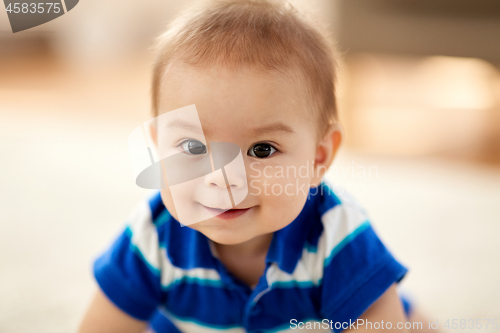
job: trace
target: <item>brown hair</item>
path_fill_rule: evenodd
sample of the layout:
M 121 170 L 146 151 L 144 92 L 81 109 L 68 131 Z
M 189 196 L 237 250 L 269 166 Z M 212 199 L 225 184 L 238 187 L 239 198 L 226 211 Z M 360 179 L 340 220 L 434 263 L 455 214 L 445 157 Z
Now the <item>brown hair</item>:
M 159 93 L 162 76 L 167 66 L 175 60 L 181 60 L 185 63 L 198 66 L 215 65 L 233 69 L 243 66 L 253 66 L 260 69 L 277 71 L 288 75 L 294 70 L 298 70 L 301 76 L 307 82 L 306 90 L 313 107 L 319 110 L 319 135 L 324 134 L 329 127 L 337 121 L 337 107 L 335 89 L 337 65 L 335 58 L 335 50 L 325 31 L 299 13 L 284 0 L 212 0 L 200 3 L 173 22 L 165 33 L 159 37 L 158 49 L 159 53 L 154 66 L 152 92 L 152 103 L 154 115 L 158 115 Z

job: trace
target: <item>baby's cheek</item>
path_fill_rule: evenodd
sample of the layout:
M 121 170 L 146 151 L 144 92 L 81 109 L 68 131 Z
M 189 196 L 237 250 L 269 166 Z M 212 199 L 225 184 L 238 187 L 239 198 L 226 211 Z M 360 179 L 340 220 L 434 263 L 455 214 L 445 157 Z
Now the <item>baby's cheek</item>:
M 300 212 L 304 205 L 308 195 L 310 186 L 310 180 L 306 177 L 280 177 L 278 173 L 277 177 L 269 178 L 259 179 L 259 183 L 260 187 L 258 189 L 260 192 L 259 201 L 267 213 L 272 214 L 275 218 L 279 217 L 285 222 L 291 222 Z
M 289 197 L 295 197 L 302 198 L 308 195 L 311 182 L 311 170 L 307 166 L 307 162 L 303 165 L 283 167 L 274 167 L 261 168 L 260 172 L 248 173 L 248 187 L 250 196 L 256 196 L 263 200 L 269 201 L 280 200 L 286 201 L 292 199 Z
M 175 207 L 171 193 L 168 187 L 167 188 L 160 191 L 162 200 L 164 205 L 172 216 L 178 221 L 178 217 L 177 212 L 175 209 Z
M 266 208 L 263 210 L 266 214 L 265 221 L 272 221 L 273 226 L 272 227 L 273 231 L 286 227 L 289 224 L 299 215 L 306 201 L 309 187 L 304 185 L 302 190 L 296 188 L 291 186 L 285 187 L 285 186 L 293 183 L 288 182 L 286 183 L 281 183 L 285 192 L 285 188 L 289 193 L 284 192 L 280 195 L 273 194 L 265 196 L 261 200 L 265 202 L 261 205 Z M 279 187 L 275 186 L 275 190 Z

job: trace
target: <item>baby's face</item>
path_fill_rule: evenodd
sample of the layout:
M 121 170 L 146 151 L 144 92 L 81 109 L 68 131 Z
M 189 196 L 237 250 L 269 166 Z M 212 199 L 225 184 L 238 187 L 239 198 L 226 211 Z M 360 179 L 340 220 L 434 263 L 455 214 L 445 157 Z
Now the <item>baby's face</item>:
M 208 153 L 198 145 L 213 142 L 230 142 L 240 146 L 247 178 L 242 181 L 236 176 L 229 180 L 231 191 L 235 192 L 244 187 L 248 188 L 248 195 L 235 207 L 243 210 L 236 212 L 232 211 L 189 225 L 217 243 L 226 244 L 239 244 L 260 235 L 271 233 L 285 227 L 295 219 L 303 208 L 311 185 L 317 185 L 321 176 L 314 167 L 317 156 L 317 118 L 308 105 L 305 93 L 300 89 L 300 85 L 277 74 L 271 74 L 249 68 L 233 71 L 211 68 L 198 68 L 174 63 L 164 74 L 160 91 L 159 114 L 194 104 L 197 110 L 203 131 L 202 135 L 185 131 L 180 148 L 191 154 Z M 217 207 L 218 198 L 214 196 L 194 198 L 190 204 L 193 210 L 200 209 L 212 212 L 229 207 Z M 174 217 L 178 219 L 169 187 L 161 191 L 163 202 Z M 207 178 L 204 182 L 207 189 L 226 189 L 225 182 Z

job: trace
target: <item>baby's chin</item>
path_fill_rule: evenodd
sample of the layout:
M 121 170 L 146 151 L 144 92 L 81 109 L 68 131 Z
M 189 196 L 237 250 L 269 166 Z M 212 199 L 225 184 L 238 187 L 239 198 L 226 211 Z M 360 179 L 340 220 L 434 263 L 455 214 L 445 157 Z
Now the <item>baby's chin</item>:
M 243 243 L 259 235 L 256 231 L 249 230 L 246 228 L 239 228 L 235 226 L 234 228 L 229 227 L 223 227 L 219 225 L 215 224 L 211 224 L 209 220 L 197 223 L 187 226 L 193 229 L 198 231 L 214 242 L 224 245 L 234 245 Z
M 214 242 L 223 245 L 235 245 L 244 243 L 249 240 L 253 238 L 251 237 L 245 236 L 235 237 L 234 235 L 228 236 L 230 235 L 223 235 L 211 233 L 212 234 L 205 234 L 205 236 Z

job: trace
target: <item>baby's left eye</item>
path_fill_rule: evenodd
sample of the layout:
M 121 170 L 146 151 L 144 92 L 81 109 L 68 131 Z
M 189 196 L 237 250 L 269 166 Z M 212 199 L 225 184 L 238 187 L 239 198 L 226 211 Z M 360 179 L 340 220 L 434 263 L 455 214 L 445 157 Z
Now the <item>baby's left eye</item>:
M 205 153 L 206 151 L 206 146 L 201 142 L 197 140 L 191 139 L 190 140 L 186 140 L 179 145 L 185 152 L 191 155 L 200 155 Z
M 259 158 L 266 158 L 270 156 L 276 152 L 277 151 L 272 145 L 264 143 L 260 143 L 251 147 L 248 151 L 248 155 Z

